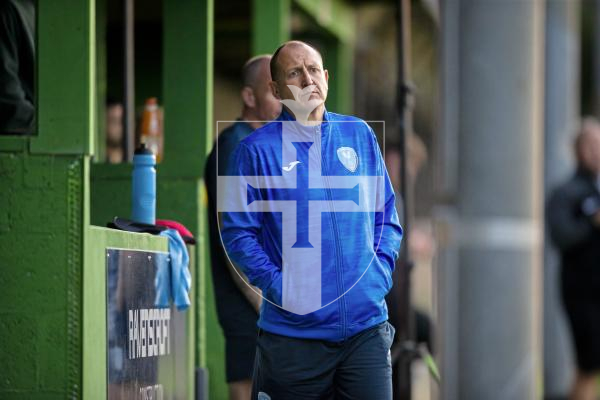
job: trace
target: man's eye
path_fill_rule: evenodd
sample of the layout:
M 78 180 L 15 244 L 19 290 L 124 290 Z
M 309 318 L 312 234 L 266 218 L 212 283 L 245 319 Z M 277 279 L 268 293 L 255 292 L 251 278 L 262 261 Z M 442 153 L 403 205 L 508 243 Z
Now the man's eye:
M 290 72 L 289 76 L 291 77 L 295 77 L 297 75 L 297 71 L 293 71 L 291 72 Z

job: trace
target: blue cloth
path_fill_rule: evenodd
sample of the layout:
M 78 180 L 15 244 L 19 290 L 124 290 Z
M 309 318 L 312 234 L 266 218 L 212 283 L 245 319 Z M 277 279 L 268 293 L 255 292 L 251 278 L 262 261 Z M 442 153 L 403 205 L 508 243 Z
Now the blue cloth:
M 188 267 L 189 261 L 189 257 L 185 243 L 178 232 L 172 228 L 161 232 L 160 235 L 168 238 L 169 244 L 169 254 L 167 259 L 158 259 L 158 268 L 155 279 L 155 288 L 156 292 L 155 305 L 157 307 L 165 308 L 170 306 L 171 298 L 179 311 L 185 310 L 190 306 L 189 291 L 191 287 L 191 275 Z
M 321 309 L 304 315 L 298 315 L 282 308 L 282 214 L 277 212 L 223 212 L 222 238 L 229 256 L 244 272 L 252 284 L 260 288 L 267 301 L 263 301 L 258 326 L 268 332 L 292 337 L 333 341 L 342 341 L 388 319 L 385 297 L 392 285 L 392 274 L 403 234 L 395 207 L 395 197 L 374 132 L 368 124 L 358 118 L 325 112 L 323 123 L 313 129 L 305 141 L 294 143 L 300 163 L 288 166 L 285 172 L 295 168 L 299 181 L 308 182 L 306 163 L 308 148 L 321 142 L 322 176 L 379 176 L 383 184 L 376 197 L 384 212 L 326 212 L 322 213 L 321 252 Z M 230 162 L 231 169 L 226 174 L 232 176 L 282 176 L 282 121 L 293 121 L 293 117 L 284 110 L 277 120 L 265 125 L 240 142 Z M 248 185 L 248 205 L 255 200 L 299 200 L 272 189 L 255 189 Z M 342 192 L 331 189 L 325 194 L 313 192 L 304 195 L 304 200 L 325 195 L 329 201 L 352 199 L 356 204 L 356 193 Z M 297 237 L 307 239 L 308 226 L 302 226 L 303 219 L 298 218 Z M 350 156 L 343 160 L 344 148 L 355 151 L 355 163 Z M 231 196 L 245 196 L 242 192 Z M 298 213 L 303 212 L 298 204 Z M 240 190 L 247 190 L 240 184 Z

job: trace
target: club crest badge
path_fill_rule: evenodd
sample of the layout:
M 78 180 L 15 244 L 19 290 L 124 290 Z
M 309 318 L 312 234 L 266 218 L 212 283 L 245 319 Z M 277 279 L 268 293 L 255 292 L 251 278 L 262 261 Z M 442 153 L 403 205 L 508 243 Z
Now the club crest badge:
M 354 149 L 349 147 L 341 147 L 337 149 L 337 154 L 338 158 L 347 170 L 353 173 L 355 172 L 358 166 L 358 156 Z

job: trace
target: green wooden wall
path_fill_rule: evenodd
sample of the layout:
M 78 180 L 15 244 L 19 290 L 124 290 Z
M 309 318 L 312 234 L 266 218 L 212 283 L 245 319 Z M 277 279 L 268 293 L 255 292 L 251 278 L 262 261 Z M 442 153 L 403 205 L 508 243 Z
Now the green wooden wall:
M 0 282 L 2 289 L 0 305 L 0 336 L 3 342 L 0 348 L 0 363 L 3 372 L 0 381 L 0 399 L 68 398 L 79 398 L 81 394 L 82 365 L 81 358 L 82 328 L 81 322 L 83 246 L 83 220 L 84 162 L 82 157 L 58 155 L 33 155 L 26 152 L 14 153 L 0 152 L 0 186 L 3 192 L 0 201 Z
M 202 179 L 206 156 L 212 143 L 213 127 L 212 118 L 213 22 L 213 0 L 179 0 L 163 2 L 162 83 L 165 146 L 163 162 L 157 166 L 157 218 L 176 220 L 184 224 L 198 240 L 194 255 L 196 276 L 194 285 L 196 306 L 196 328 L 195 333 L 196 347 L 195 362 L 197 366 L 209 369 L 211 398 L 217 398 L 222 393 L 226 393 L 226 385 L 218 383 L 218 367 L 222 362 L 222 354 L 219 350 L 220 331 L 212 331 L 218 328 L 215 317 L 210 270 L 207 263 L 208 248 L 206 222 L 206 203 L 203 199 L 204 184 Z M 115 216 L 130 217 L 130 188 L 131 164 L 112 165 L 97 163 L 91 166 L 91 223 L 103 226 Z
M 50 2 L 38 2 L 37 41 L 37 133 L 31 137 L 0 137 L 0 261 L 0 325 L 2 378 L 0 382 L 0 399 L 104 398 L 106 342 L 101 333 L 105 325 L 104 247 L 109 246 L 164 251 L 166 244 L 164 239 L 98 228 L 91 225 L 103 226 L 116 215 L 130 216 L 130 164 L 112 165 L 92 163 L 91 158 L 103 152 L 101 137 L 103 104 L 106 87 L 106 52 L 103 48 L 104 14 L 94 0 L 78 1 L 54 0 Z M 224 345 L 222 333 L 217 321 L 208 258 L 206 194 L 202 177 L 206 157 L 214 137 L 212 116 L 213 80 L 213 0 L 164 0 L 163 5 L 163 37 L 162 92 L 165 115 L 165 158 L 157 168 L 158 184 L 157 217 L 182 221 L 199 240 L 194 253 L 195 349 L 194 364 L 209 369 L 211 399 L 227 399 L 224 369 Z M 252 52 L 259 53 L 272 52 L 281 42 L 290 38 L 290 20 L 292 0 L 253 0 Z M 295 0 L 296 6 L 313 16 L 332 39 L 331 64 L 337 78 L 349 85 L 350 39 L 335 18 L 321 19 L 311 3 Z M 341 82 L 332 92 L 332 100 L 336 105 L 347 101 L 348 93 Z
M 85 199 L 88 188 L 87 163 L 93 148 L 93 127 L 95 123 L 95 51 L 94 0 L 75 2 L 58 0 L 51 2 L 38 2 L 37 33 L 37 129 L 34 137 L 0 137 L 0 247 L 0 283 L 3 287 L 0 304 L 0 336 L 3 340 L 0 352 L 2 375 L 0 382 L 0 399 L 48 399 L 80 398 L 82 393 L 82 289 L 85 227 L 89 210 Z M 66 62 L 74 54 L 78 55 L 76 62 Z

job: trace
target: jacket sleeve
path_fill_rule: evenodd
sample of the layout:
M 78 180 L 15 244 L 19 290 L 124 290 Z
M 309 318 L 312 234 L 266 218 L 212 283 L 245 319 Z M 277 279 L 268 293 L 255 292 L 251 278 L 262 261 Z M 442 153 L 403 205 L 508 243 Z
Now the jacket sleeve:
M 261 232 L 263 221 L 263 212 L 223 212 L 222 227 L 221 233 L 224 245 L 229 257 L 245 274 L 251 284 L 261 289 L 266 298 L 281 305 L 281 269 L 272 262 L 261 243 Z M 230 160 L 230 167 L 228 171 L 228 175 L 241 177 L 246 176 L 258 176 L 260 172 L 257 163 L 258 157 L 242 142 Z M 248 186 L 244 185 L 236 185 L 231 190 L 227 192 L 227 196 L 240 196 L 245 200 L 247 193 L 240 192 Z
M 394 270 L 395 262 L 399 255 L 400 245 L 403 235 L 403 231 L 400 225 L 397 211 L 395 206 L 396 202 L 395 194 L 379 147 L 374 134 L 371 130 L 374 151 L 377 158 L 377 171 L 380 178 L 377 187 L 376 201 L 377 207 L 377 211 L 375 214 L 374 247 L 377 255 L 380 260 L 388 265 L 392 271 Z
M 595 229 L 590 219 L 581 213 L 577 213 L 577 207 L 580 207 L 578 196 L 573 191 L 570 187 L 567 186 L 556 189 L 552 194 L 549 200 L 547 210 L 547 219 L 551 237 L 555 245 L 562 251 L 567 251 L 586 242 L 593 233 Z

